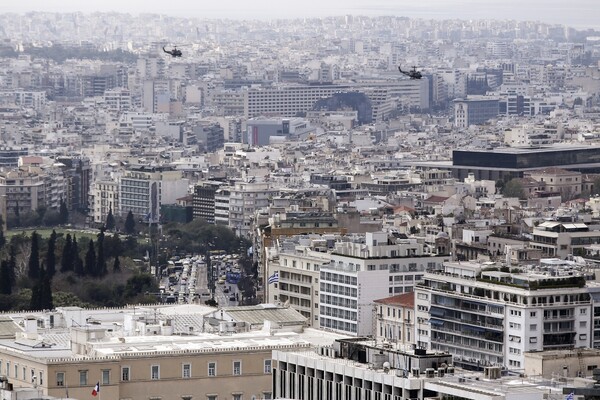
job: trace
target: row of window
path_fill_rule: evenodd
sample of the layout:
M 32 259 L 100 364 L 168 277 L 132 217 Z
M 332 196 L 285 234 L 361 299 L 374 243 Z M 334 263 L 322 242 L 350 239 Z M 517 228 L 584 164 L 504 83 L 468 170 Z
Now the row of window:
M 8 360 L 5 365 L 5 374 L 7 378 L 12 377 L 16 379 L 20 379 L 27 382 L 27 372 L 28 368 L 25 366 L 19 366 L 19 364 L 14 363 L 13 370 L 14 374 L 11 375 L 11 364 Z M 35 369 L 31 368 L 30 371 L 30 375 L 31 383 L 43 385 L 43 371 L 38 371 L 37 376 Z M 3 362 L 0 359 L 0 375 L 2 371 L 2 366 Z M 21 371 L 21 375 L 19 378 L 19 369 Z
M 192 378 L 192 365 L 188 363 L 183 363 L 182 368 L 181 377 L 185 379 Z M 121 373 L 120 377 L 121 381 L 131 381 L 131 367 L 127 366 L 123 366 L 121 369 Z M 160 380 L 160 365 L 152 365 L 150 368 L 150 380 Z M 79 386 L 86 386 L 89 384 L 88 379 L 88 370 L 79 370 Z M 210 377 L 217 377 L 217 362 L 209 362 L 207 366 L 207 375 Z M 66 386 L 66 372 L 56 372 L 56 386 Z M 232 367 L 232 374 L 237 376 L 242 375 L 242 361 L 233 361 Z M 111 383 L 111 370 L 107 369 L 102 371 L 102 377 L 101 381 L 102 385 L 107 385 Z M 269 359 L 264 360 L 264 367 L 263 371 L 266 375 L 271 373 L 271 360 Z M 17 367 L 15 364 L 15 374 L 17 371 Z M 25 374 L 25 368 L 23 368 L 23 374 Z M 7 362 L 7 368 L 9 366 Z

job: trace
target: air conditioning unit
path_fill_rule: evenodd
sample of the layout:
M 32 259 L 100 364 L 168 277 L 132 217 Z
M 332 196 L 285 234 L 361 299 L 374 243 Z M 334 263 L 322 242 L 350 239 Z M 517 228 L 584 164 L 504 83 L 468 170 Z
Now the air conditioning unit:
M 434 377 L 435 371 L 433 368 L 427 368 L 425 372 L 426 376 L 426 378 L 432 378 Z

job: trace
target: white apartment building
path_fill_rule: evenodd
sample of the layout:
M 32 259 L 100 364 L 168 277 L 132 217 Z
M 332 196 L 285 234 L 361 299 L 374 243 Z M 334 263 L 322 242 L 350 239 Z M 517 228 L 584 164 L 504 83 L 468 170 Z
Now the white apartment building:
M 117 88 L 105 91 L 104 95 L 104 99 L 105 105 L 108 111 L 116 113 L 120 113 L 130 111 L 132 108 L 132 104 L 131 95 L 128 89 L 122 88 Z
M 375 329 L 374 317 L 375 319 L 374 301 L 384 296 L 412 292 L 416 282 L 421 280 L 425 271 L 439 269 L 443 261 L 449 261 L 450 257 L 428 252 L 426 247 L 415 239 L 401 239 L 384 232 L 369 233 L 355 241 L 337 242 L 332 252 L 330 265 L 321 267 L 320 272 L 320 327 L 357 336 L 372 335 Z
M 415 288 L 416 334 L 417 347 L 433 350 L 446 351 L 454 355 L 455 365 L 471 369 L 479 369 L 485 366 L 497 366 L 518 371 L 524 369 L 524 352 L 590 347 L 592 342 L 592 299 L 585 285 L 586 277 L 573 263 L 556 259 L 545 259 L 534 267 L 521 268 L 521 273 L 501 272 L 489 265 L 467 262 L 447 262 L 442 268 L 424 273 L 423 279 Z
M 375 301 L 376 313 L 376 330 L 374 334 L 376 341 L 386 343 L 403 348 L 412 348 L 415 343 L 414 336 L 414 312 L 414 291 L 380 299 Z
M 530 248 L 541 250 L 543 257 L 553 257 L 566 258 L 569 254 L 578 255 L 585 254 L 585 248 L 591 245 L 600 243 L 600 231 L 590 230 L 587 224 L 579 222 L 569 223 L 554 221 L 544 221 L 533 229 L 533 240 L 530 241 Z
M 116 215 L 119 211 L 119 183 L 112 181 L 98 181 L 93 184 L 90 193 L 92 204 L 91 210 L 93 221 L 96 223 L 101 224 L 105 223 L 110 210 L 112 210 L 113 215 Z
M 423 109 L 429 109 L 429 99 L 427 79 L 421 80 L 404 80 L 396 82 L 368 82 L 351 85 L 294 85 L 271 88 L 251 88 L 245 95 L 244 113 L 246 118 L 268 115 L 291 118 L 296 116 L 300 112 L 310 111 L 318 100 L 330 97 L 337 93 L 352 92 L 364 93 L 372 102 L 372 117 L 374 121 L 382 120 L 392 109 L 392 98 L 400 99 L 402 103 L 408 106 Z
M 268 206 L 270 199 L 277 191 L 270 188 L 269 182 L 248 182 L 240 181 L 235 183 L 234 187 L 230 190 L 229 207 L 229 227 L 239 236 L 248 236 L 253 227 L 253 222 L 255 211 Z
M 269 261 L 267 268 L 267 276 L 271 276 L 277 271 L 279 278 L 278 283 L 266 285 L 267 293 L 267 302 L 288 304 L 306 317 L 309 324 L 315 327 L 319 325 L 319 282 L 320 268 L 330 263 L 330 254 L 314 247 L 316 241 L 310 246 L 299 244 L 292 247 L 284 245 L 278 250 L 277 257 Z
M 124 216 L 130 211 L 137 217 L 141 218 L 145 221 L 152 221 L 156 222 L 160 216 L 160 206 L 163 204 L 176 204 L 176 199 L 188 195 L 189 179 L 182 179 L 182 175 L 181 171 L 158 167 L 138 166 L 132 167 L 120 178 L 119 184 L 118 203 L 120 215 Z

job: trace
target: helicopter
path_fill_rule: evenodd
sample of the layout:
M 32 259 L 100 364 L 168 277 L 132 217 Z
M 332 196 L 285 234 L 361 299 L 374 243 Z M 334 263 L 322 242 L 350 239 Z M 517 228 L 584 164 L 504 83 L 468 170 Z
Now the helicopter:
M 411 79 L 420 79 L 422 78 L 422 74 L 421 72 L 416 70 L 416 66 L 413 66 L 413 69 L 408 71 L 403 71 L 401 68 L 401 66 L 398 67 L 399 72 L 407 76 Z
M 173 57 L 181 57 L 182 55 L 182 51 L 178 49 L 177 50 L 177 46 L 174 46 L 172 50 L 166 50 L 164 46 L 162 48 L 165 53 L 169 54 Z

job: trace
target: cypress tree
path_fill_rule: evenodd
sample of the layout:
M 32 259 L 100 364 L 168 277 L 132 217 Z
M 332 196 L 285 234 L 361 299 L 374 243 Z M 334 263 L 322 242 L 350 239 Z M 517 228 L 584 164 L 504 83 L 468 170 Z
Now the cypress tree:
M 135 222 L 133 214 L 131 210 L 130 210 L 127 215 L 124 225 L 125 232 L 130 235 L 133 235 L 135 232 Z
M 65 201 L 61 198 L 59 209 L 59 220 L 62 225 L 66 224 L 68 221 L 69 214 Z
M 115 219 L 112 210 L 112 208 L 110 208 L 106 219 L 105 226 L 107 231 L 111 231 L 115 229 Z
M 97 276 L 104 276 L 107 272 L 107 267 L 105 258 L 104 253 L 104 241 L 105 237 L 104 232 L 104 227 L 102 227 L 98 235 L 98 239 L 96 244 L 97 246 L 97 250 L 96 265 L 95 270 Z
M 16 283 L 16 266 L 17 268 L 16 259 L 16 248 L 13 242 L 11 245 L 9 251 L 9 266 L 10 282 L 13 287 Z
M 83 276 L 85 272 L 83 262 L 80 256 L 79 251 L 78 245 L 75 235 L 73 238 L 72 248 L 73 264 L 75 273 L 80 276 Z
M 35 230 L 31 236 L 31 251 L 28 264 L 28 274 L 29 278 L 33 280 L 37 280 L 40 275 L 39 252 L 39 236 Z
M 57 235 L 54 229 L 48 241 L 48 245 L 47 250 L 45 262 L 47 275 L 51 279 L 54 275 L 56 271 L 56 259 L 55 252 Z
M 63 249 L 61 263 L 61 272 L 72 271 L 74 268 L 73 245 L 73 242 L 70 234 L 68 233 L 66 236 L 65 243 Z
M 88 249 L 86 253 L 85 260 L 85 264 L 84 271 L 85 275 L 92 276 L 97 276 L 96 267 L 96 256 L 93 239 L 90 239 L 88 245 Z
M 113 272 L 120 272 L 121 269 L 120 264 L 119 256 L 116 256 L 114 259 L 113 268 Z
M 2 260 L 0 264 L 0 294 L 10 295 L 12 292 L 12 287 L 10 275 L 10 266 L 8 260 Z
M 42 274 L 40 280 L 40 294 L 39 292 L 40 300 L 40 305 L 42 310 L 51 310 L 54 308 L 53 303 L 51 283 L 51 278 L 46 271 L 42 271 Z

